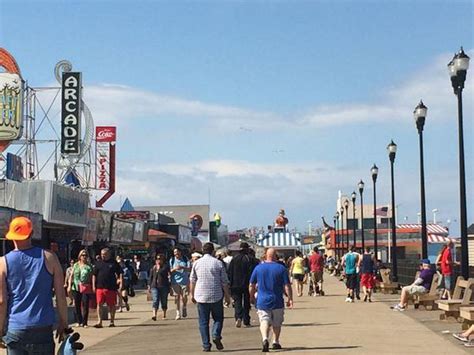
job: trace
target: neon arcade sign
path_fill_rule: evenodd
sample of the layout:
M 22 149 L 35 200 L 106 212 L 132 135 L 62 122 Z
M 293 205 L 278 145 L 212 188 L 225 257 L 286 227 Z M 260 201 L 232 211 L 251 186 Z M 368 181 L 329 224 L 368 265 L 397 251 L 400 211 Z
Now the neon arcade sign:
M 75 155 L 80 154 L 80 136 L 81 106 L 81 93 L 82 85 L 80 72 L 63 72 L 62 77 L 62 103 L 61 126 L 61 153 L 66 154 Z

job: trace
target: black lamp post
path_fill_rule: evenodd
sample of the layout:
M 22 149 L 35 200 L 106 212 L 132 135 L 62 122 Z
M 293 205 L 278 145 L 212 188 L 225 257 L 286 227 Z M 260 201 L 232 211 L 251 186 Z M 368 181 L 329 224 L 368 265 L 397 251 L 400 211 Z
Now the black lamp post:
M 456 54 L 448 65 L 449 72 L 451 77 L 451 81 L 454 92 L 458 99 L 458 124 L 459 146 L 459 163 L 460 185 L 460 222 L 461 244 L 461 273 L 464 278 L 468 280 L 469 274 L 468 247 L 467 228 L 466 192 L 465 173 L 464 150 L 463 122 L 462 94 L 469 64 L 469 58 L 464 52 L 462 46 L 460 52 Z
M 423 128 L 425 123 L 425 119 L 427 114 L 427 108 L 421 100 L 420 102 L 414 111 L 414 117 L 419 136 L 420 163 L 420 184 L 421 206 L 421 226 L 422 224 L 421 233 L 422 255 L 423 260 L 428 257 L 427 225 L 426 222 L 426 212 L 425 191 L 424 166 L 423 143 Z
M 334 221 L 336 236 L 335 246 L 336 254 L 339 258 L 339 239 L 338 224 L 339 212 L 336 212 L 336 214 L 334 217 Z
M 394 282 L 398 281 L 398 271 L 397 260 L 396 247 L 397 249 L 396 242 L 396 231 L 395 200 L 394 177 L 394 163 L 397 149 L 397 145 L 393 141 L 387 146 L 387 150 L 389 154 L 389 157 L 391 165 L 391 203 L 392 217 L 391 217 L 392 249 L 391 253 L 392 255 L 392 272 Z
M 376 201 L 376 182 L 378 174 L 378 167 L 374 164 L 372 168 L 371 169 L 373 184 L 373 197 L 374 205 L 373 210 L 374 210 L 373 214 L 374 220 L 374 254 L 376 259 L 377 259 L 378 251 L 378 245 L 377 226 L 377 222 Z
M 353 242 L 354 248 L 356 245 L 356 231 L 358 223 L 355 217 L 355 209 L 356 193 L 354 190 L 353 193 L 351 195 L 353 211 Z
M 363 206 L 363 197 L 364 183 L 361 179 L 360 182 L 358 184 L 361 201 L 360 203 L 361 207 L 361 241 L 362 249 L 363 251 L 365 247 L 364 232 L 364 225 Z
M 345 215 L 346 229 L 346 246 L 348 250 L 349 248 L 349 239 L 348 222 L 348 213 L 349 201 L 346 199 L 344 202 Z
M 345 250 L 344 241 L 344 209 L 341 205 L 340 210 L 340 223 L 341 229 L 340 227 L 341 236 L 341 240 L 342 252 L 344 255 L 344 248 Z

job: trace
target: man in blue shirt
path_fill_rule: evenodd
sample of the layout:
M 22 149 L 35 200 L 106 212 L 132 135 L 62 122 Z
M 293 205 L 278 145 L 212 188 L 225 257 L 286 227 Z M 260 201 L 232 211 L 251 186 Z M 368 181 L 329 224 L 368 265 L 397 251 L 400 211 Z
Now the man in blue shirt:
M 277 260 L 276 250 L 273 248 L 269 248 L 266 253 L 264 262 L 256 266 L 251 276 L 249 290 L 251 302 L 254 303 L 256 297 L 256 307 L 260 322 L 260 329 L 262 336 L 262 352 L 269 352 L 269 341 L 270 329 L 273 329 L 273 344 L 272 349 L 280 349 L 282 348 L 279 342 L 281 328 L 284 318 L 284 300 L 283 295 L 286 294 L 288 298 L 286 306 L 292 308 L 293 304 L 292 290 L 287 269 L 282 265 L 276 262 Z
M 342 265 L 343 265 L 346 278 L 346 285 L 348 294 L 345 301 L 352 303 L 354 302 L 354 291 L 357 286 L 357 268 L 359 261 L 359 254 L 354 251 L 354 246 L 350 246 L 348 253 L 343 256 L 342 261 Z

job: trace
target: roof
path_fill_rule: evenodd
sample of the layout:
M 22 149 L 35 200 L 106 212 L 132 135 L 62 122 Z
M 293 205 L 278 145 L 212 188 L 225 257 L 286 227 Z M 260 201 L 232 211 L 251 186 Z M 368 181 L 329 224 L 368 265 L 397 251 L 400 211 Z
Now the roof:
M 159 213 L 165 215 L 174 219 L 176 223 L 183 225 L 189 225 L 190 221 L 190 215 L 197 214 L 201 216 L 203 220 L 202 230 L 208 230 L 209 222 L 210 205 L 165 205 L 163 206 L 135 206 L 135 210 L 142 210 L 149 211 L 153 213 Z
M 301 246 L 300 235 L 297 233 L 295 234 L 287 232 L 273 232 L 275 233 L 261 234 L 257 235 L 257 244 L 263 247 L 286 248 L 296 248 Z
M 468 227 L 467 232 L 467 234 L 470 235 L 474 235 L 474 224 L 472 224 Z

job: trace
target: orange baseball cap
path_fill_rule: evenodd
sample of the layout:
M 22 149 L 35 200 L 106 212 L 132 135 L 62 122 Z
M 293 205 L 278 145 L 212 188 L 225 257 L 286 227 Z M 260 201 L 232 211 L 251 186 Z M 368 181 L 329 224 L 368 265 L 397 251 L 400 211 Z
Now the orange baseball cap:
M 6 235 L 6 239 L 11 240 L 25 240 L 29 238 L 33 230 L 32 224 L 31 220 L 26 217 L 15 217 L 10 223 L 9 230 Z

